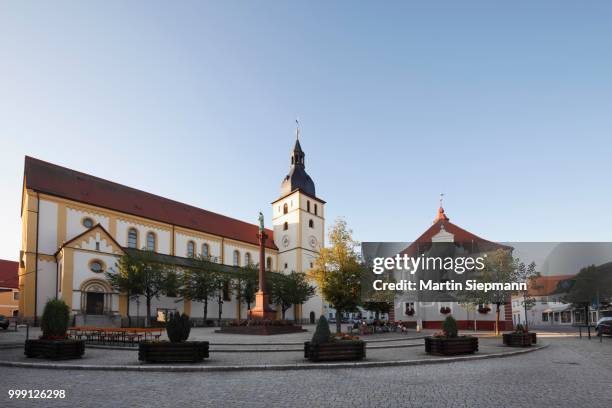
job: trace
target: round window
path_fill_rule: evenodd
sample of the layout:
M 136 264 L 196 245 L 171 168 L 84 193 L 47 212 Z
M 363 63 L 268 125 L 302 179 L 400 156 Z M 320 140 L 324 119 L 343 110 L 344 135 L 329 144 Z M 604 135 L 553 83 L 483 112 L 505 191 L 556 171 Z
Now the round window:
M 91 261 L 89 265 L 91 271 L 95 273 L 99 273 L 103 272 L 104 268 L 102 262 L 97 260 L 93 260 L 95 261 Z
M 92 218 L 87 217 L 82 220 L 82 225 L 88 229 L 93 227 L 94 226 L 94 222 Z

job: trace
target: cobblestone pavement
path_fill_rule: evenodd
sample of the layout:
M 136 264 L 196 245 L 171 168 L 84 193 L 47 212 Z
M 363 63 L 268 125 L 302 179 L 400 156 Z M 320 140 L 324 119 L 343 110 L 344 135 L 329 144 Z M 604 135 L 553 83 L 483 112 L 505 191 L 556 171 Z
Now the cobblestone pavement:
M 572 338 L 549 339 L 550 348 L 515 357 L 438 365 L 325 370 L 245 372 L 169 373 L 102 372 L 11 368 L 0 367 L 0 407 L 75 407 L 120 407 L 185 406 L 314 407 L 347 405 L 351 406 L 412 407 L 523 407 L 527 406 L 576 407 L 612 407 L 612 338 L 606 338 L 602 345 L 598 341 Z M 7 389 L 66 389 L 66 400 L 8 400 Z

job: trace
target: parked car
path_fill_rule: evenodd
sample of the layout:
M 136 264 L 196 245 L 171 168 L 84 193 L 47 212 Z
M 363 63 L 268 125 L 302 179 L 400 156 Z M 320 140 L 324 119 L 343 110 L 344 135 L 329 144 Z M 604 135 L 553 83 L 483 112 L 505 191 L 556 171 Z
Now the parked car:
M 612 317 L 601 317 L 597 322 L 595 329 L 598 334 L 608 334 L 612 335 Z
M 1 326 L 4 330 L 8 329 L 10 323 L 8 318 L 6 316 L 2 315 L 0 315 L 0 328 Z

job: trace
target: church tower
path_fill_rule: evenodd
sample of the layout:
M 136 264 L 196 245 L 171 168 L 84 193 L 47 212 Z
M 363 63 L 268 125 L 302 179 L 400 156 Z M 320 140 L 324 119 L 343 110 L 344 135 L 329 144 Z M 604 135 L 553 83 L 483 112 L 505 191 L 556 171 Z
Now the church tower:
M 279 249 L 278 262 L 278 270 L 284 273 L 297 272 L 307 272 L 313 265 L 315 259 L 324 243 L 325 221 L 324 217 L 325 201 L 316 196 L 315 185 L 310 176 L 306 172 L 305 155 L 299 143 L 299 126 L 296 132 L 296 141 L 290 157 L 290 167 L 288 175 L 282 181 L 280 191 L 280 197 L 272 203 L 273 211 L 274 242 Z

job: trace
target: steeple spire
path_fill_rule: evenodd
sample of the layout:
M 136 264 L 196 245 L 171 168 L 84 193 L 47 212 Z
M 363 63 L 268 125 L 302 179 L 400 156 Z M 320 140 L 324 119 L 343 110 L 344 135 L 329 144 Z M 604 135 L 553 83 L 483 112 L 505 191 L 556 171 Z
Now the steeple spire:
M 449 221 L 449 218 L 446 216 L 445 211 L 443 207 L 443 201 L 444 193 L 440 193 L 439 203 L 439 207 L 437 215 L 434 220 L 434 224 L 440 221 Z
M 314 183 L 305 170 L 305 154 L 301 147 L 299 138 L 300 136 L 300 126 L 299 119 L 296 119 L 296 139 L 295 144 L 291 153 L 291 163 L 289 173 L 284 179 L 281 185 L 281 196 L 284 196 L 297 189 L 314 197 L 315 195 L 315 188 Z

